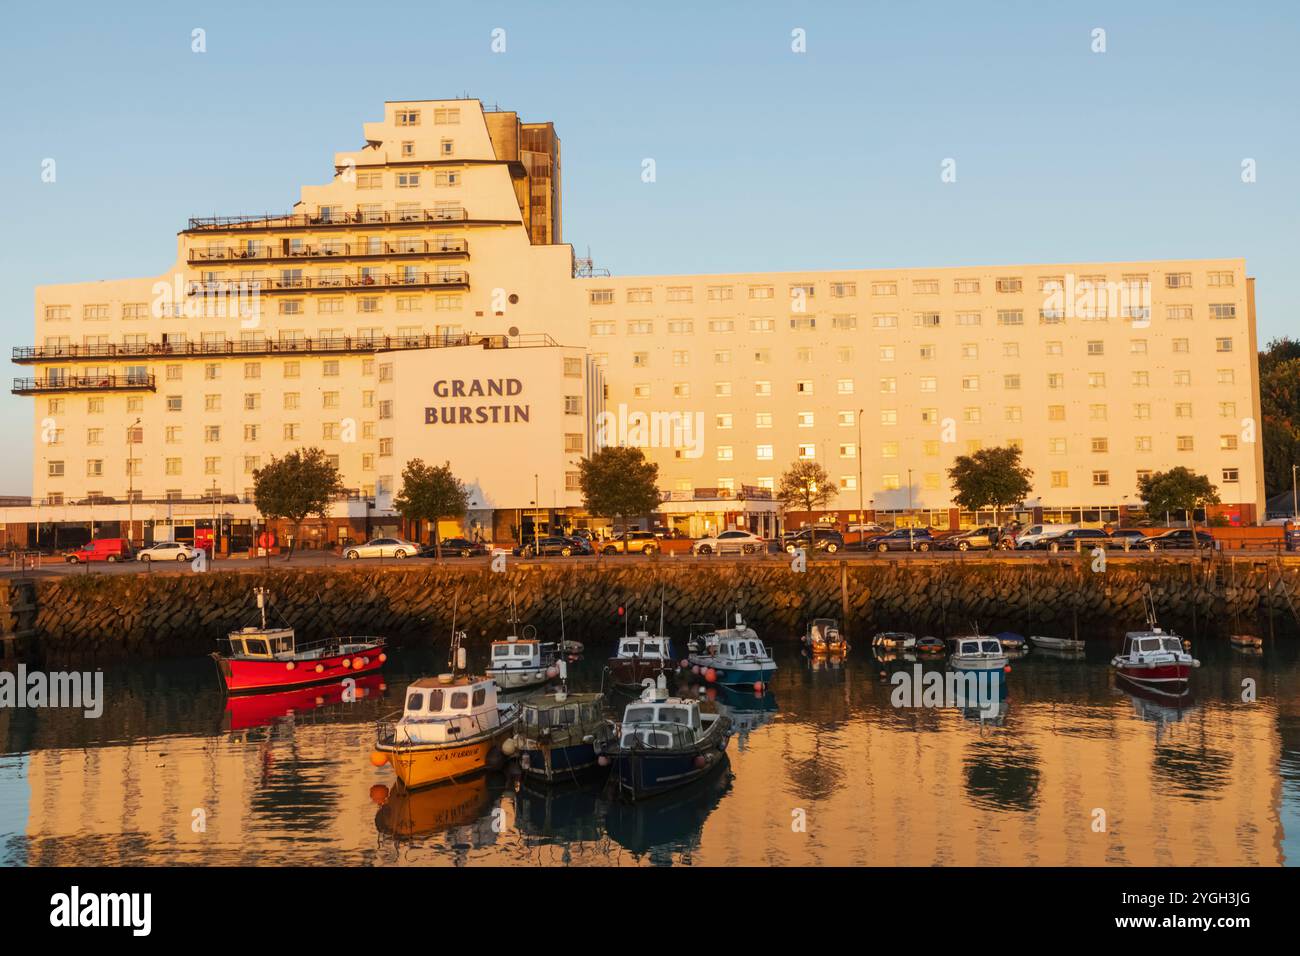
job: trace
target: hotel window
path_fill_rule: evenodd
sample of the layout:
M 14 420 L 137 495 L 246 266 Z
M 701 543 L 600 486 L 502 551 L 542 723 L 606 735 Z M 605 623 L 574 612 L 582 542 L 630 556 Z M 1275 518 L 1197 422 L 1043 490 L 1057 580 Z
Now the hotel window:
M 852 331 L 858 329 L 858 324 L 856 315 L 850 315 L 842 314 L 832 316 L 832 328 L 836 330 L 847 331 Z
M 149 317 L 149 307 L 148 303 L 128 303 L 123 305 L 122 319 L 126 320 L 145 319 Z
M 355 187 L 360 190 L 378 189 L 382 187 L 383 181 L 383 176 L 382 172 L 370 171 L 365 172 L 356 172 Z
M 937 425 L 939 422 L 939 414 L 937 408 L 922 408 L 920 411 L 920 419 L 922 424 L 927 425 Z
M 748 297 L 752 300 L 761 300 L 772 299 L 774 295 L 774 288 L 771 286 L 751 286 L 748 291 Z
M 1063 455 L 1067 453 L 1067 439 L 1059 437 L 1057 438 L 1050 438 L 1048 444 L 1048 450 L 1050 454 L 1059 455 Z
M 1004 389 L 1009 390 L 1019 390 L 1021 386 L 1021 377 L 1018 373 L 1004 374 Z
M 332 441 L 338 439 L 339 435 L 339 423 L 335 422 L 322 422 L 322 440 Z
M 461 174 L 459 170 L 452 169 L 450 170 L 441 170 L 435 171 L 435 179 L 434 183 L 435 187 L 454 187 L 460 185 L 461 181 Z M 400 176 L 399 178 L 399 186 L 401 185 Z M 419 185 L 418 182 L 413 185 Z
M 633 386 L 633 396 L 638 399 L 649 398 L 651 394 L 651 386 L 647 383 L 640 383 Z
M 837 349 L 837 360 L 842 364 L 851 364 L 854 360 L 854 349 L 850 346 L 842 346 Z
M 755 415 L 755 427 L 759 429 L 764 429 L 771 428 L 773 424 L 773 414 L 770 412 L 757 412 Z
M 1194 440 L 1193 436 L 1178 436 L 1176 440 L 1176 447 L 1178 452 L 1189 452 L 1194 451 Z
M 83 320 L 105 320 L 109 319 L 109 306 L 106 304 L 94 304 L 83 306 Z
M 1105 354 L 1104 346 L 1104 342 L 1099 340 L 1091 340 L 1086 343 L 1086 348 L 1088 356 L 1101 356 Z
M 648 352 L 634 352 L 632 355 L 632 364 L 633 368 L 643 368 L 648 366 Z
M 754 394 L 758 397 L 770 397 L 772 393 L 771 381 L 756 381 L 754 384 Z
M 666 301 L 672 303 L 689 303 L 693 301 L 693 289 L 690 287 L 669 287 L 666 291 Z
M 361 404 L 363 408 L 367 408 L 367 409 L 375 407 L 375 392 L 372 390 L 363 390 L 361 394 L 362 398 Z
M 979 347 L 977 343 L 963 343 L 961 346 L 961 357 L 965 359 L 979 360 Z
M 928 376 L 923 376 L 918 379 L 918 387 L 920 392 L 925 393 L 932 393 L 937 391 L 937 378 Z
M 832 282 L 829 286 L 829 293 L 832 298 L 856 297 L 857 293 L 856 282 Z
M 940 289 L 938 280 L 913 280 L 912 285 L 912 292 L 915 294 L 938 294 Z
M 751 318 L 748 323 L 749 332 L 771 332 L 775 330 L 775 320 L 771 318 Z
M 1009 358 L 1018 359 L 1020 355 L 1019 343 L 1015 342 L 1004 342 L 1002 348 L 1002 354 L 1004 358 Z
M 793 284 L 789 286 L 789 295 L 792 300 L 809 299 L 814 297 L 815 293 L 815 288 L 813 284 L 809 283 Z
M 967 424 L 979 424 L 982 420 L 982 413 L 980 407 L 968 406 L 963 408 L 963 422 Z
M 1135 339 L 1130 342 L 1130 354 L 1144 356 L 1148 354 L 1148 344 L 1146 339 Z
M 101 397 L 92 397 L 87 400 L 87 414 L 100 414 L 104 412 L 104 399 Z
M 1066 318 L 1064 310 L 1056 309 L 1039 309 L 1039 320 L 1041 325 L 1054 325 L 1063 324 Z
M 243 376 L 245 380 L 254 379 L 261 379 L 261 367 L 260 363 L 252 362 L 248 362 L 243 364 Z
M 1224 468 L 1221 473 L 1223 483 L 1237 483 L 1239 480 L 1239 470 L 1236 468 Z
M 1049 405 L 1047 408 L 1047 417 L 1049 421 L 1064 421 L 1066 417 L 1066 409 L 1064 405 Z
M 732 445 L 718 445 L 716 451 L 716 459 L 720 461 L 731 461 L 734 457 Z
M 851 410 L 842 410 L 837 413 L 837 419 L 838 425 L 843 426 L 852 427 L 855 423 L 855 413 Z
M 728 286 L 709 286 L 706 291 L 706 299 L 709 301 L 732 301 L 734 292 L 732 287 Z
M 798 412 L 796 417 L 797 423 L 797 427 L 802 428 L 813 428 L 815 423 L 814 417 L 814 413 L 810 411 Z
M 714 387 L 714 393 L 715 397 L 731 397 L 732 393 L 732 383 L 728 381 L 726 382 L 715 382 Z
M 611 336 L 615 334 L 616 324 L 612 321 L 594 321 L 589 324 L 589 334 L 593 337 Z
M 856 476 L 841 476 L 839 480 L 839 486 L 841 490 L 848 491 L 854 491 L 857 487 L 857 480 Z
M 898 324 L 898 319 L 897 315 L 887 314 L 878 314 L 873 316 L 873 324 L 876 329 L 888 329 L 897 328 Z
M 997 314 L 998 324 L 1002 326 L 1022 326 L 1024 322 L 1022 310 L 999 310 Z
M 653 335 L 654 327 L 653 321 L 647 320 L 635 320 L 628 321 L 626 327 L 628 335 Z
M 1183 338 L 1177 338 L 1172 340 L 1172 351 L 1176 354 L 1186 354 L 1190 352 L 1189 339 Z
M 447 108 L 435 108 L 434 113 L 434 123 L 438 125 L 458 125 L 460 120 L 460 110 L 457 106 Z
M 899 490 L 901 486 L 900 482 L 900 478 L 898 474 L 881 474 L 881 485 L 883 490 L 890 491 L 895 491 Z
M 963 391 L 978 391 L 980 388 L 980 378 L 977 376 L 964 376 L 961 381 L 961 387 Z
M 1149 403 L 1135 403 L 1133 406 L 1133 418 L 1136 420 L 1149 420 L 1151 416 L 1151 407 Z
M 941 322 L 941 315 L 937 312 L 921 312 L 914 315 L 914 326 L 926 328 L 936 328 L 940 326 Z
M 668 334 L 693 334 L 693 320 L 689 319 L 669 319 L 667 325 Z M 612 322 L 611 324 L 611 333 L 612 331 Z
M 338 314 L 343 312 L 344 300 L 339 297 L 318 299 L 318 314 Z M 402 312 L 404 301 L 408 310 L 419 309 L 419 298 L 412 296 L 398 297 L 398 310 Z M 339 270 L 329 270 L 335 273 Z
M 243 437 L 245 442 L 255 442 L 259 439 L 260 433 L 260 426 L 257 424 L 245 424 L 243 427 Z
M 899 451 L 899 443 L 890 441 L 882 443 L 881 448 L 881 458 L 886 459 L 897 459 Z
M 1192 404 L 1189 402 L 1176 403 L 1174 407 L 1175 413 L 1175 418 L 1184 419 L 1188 419 L 1192 417 Z
M 811 460 L 815 459 L 815 445 L 811 443 L 805 443 L 798 446 L 798 457 L 803 460 Z
M 165 379 L 169 381 L 179 381 L 182 377 L 182 366 L 175 364 L 170 364 L 165 367 Z
M 982 323 L 981 312 L 956 312 L 955 321 L 958 327 L 979 327 Z
M 652 289 L 648 288 L 634 288 L 627 290 L 626 299 L 628 303 L 649 303 L 653 301 Z
M 1234 284 L 1234 274 L 1229 271 L 1216 271 L 1207 273 L 1207 284 L 1211 287 L 1232 287 Z
M 260 469 L 260 456 L 244 456 L 244 473 L 251 474 Z
M 708 327 L 710 332 L 719 334 L 734 332 L 735 328 L 734 320 L 730 319 L 714 319 L 709 321 Z
M 799 331 L 809 331 L 815 329 L 816 321 L 814 317 L 790 317 L 790 328 Z
M 364 471 L 370 471 L 375 469 L 375 454 L 371 453 L 363 453 L 361 457 L 361 466 Z
M 956 279 L 954 282 L 954 292 L 958 294 L 978 294 L 980 290 L 980 283 L 978 279 Z
M 204 441 L 207 443 L 219 443 L 221 440 L 221 425 L 206 425 L 204 432 Z
M 1135 371 L 1131 373 L 1131 387 L 1138 388 L 1144 388 L 1149 386 L 1149 372 L 1145 371 Z
M 771 360 L 771 353 L 769 349 L 758 349 L 753 354 L 753 361 L 757 364 L 763 365 L 770 364 Z
M 578 395 L 568 395 L 564 397 L 564 410 L 565 414 L 576 415 L 581 414 L 582 398 Z
M 1098 389 L 1106 387 L 1106 373 L 1102 372 L 1091 372 L 1088 376 L 1088 388 Z
M 1044 292 L 1053 293 L 1062 291 L 1065 284 L 1064 276 L 1044 276 L 1039 278 L 1038 283 L 1038 288 L 1040 292 Z
M 218 475 L 221 471 L 221 461 L 220 457 L 204 457 L 204 475 Z
M 690 353 L 685 350 L 674 350 L 672 354 L 672 364 L 676 367 L 683 367 L 689 365 L 690 361 Z
M 1004 413 L 1004 420 L 1009 423 L 1018 423 L 1022 421 L 1023 417 L 1023 412 L 1021 406 L 1006 406 Z
M 261 393 L 244 393 L 244 409 L 250 411 L 259 410 L 261 406 Z
M 1023 284 L 1021 278 L 1000 278 L 996 280 L 996 291 L 1000 293 L 1021 293 Z
M 419 124 L 420 112 L 417 110 L 398 110 L 395 115 L 396 126 L 414 126 Z
M 1238 450 L 1238 436 L 1231 434 L 1226 435 L 1221 435 L 1219 441 L 1219 446 L 1221 451 L 1234 451 Z
M 388 399 L 378 401 L 377 412 L 377 416 L 380 420 L 393 419 L 393 401 Z M 327 400 L 324 404 L 324 407 L 337 407 L 337 397 L 338 393 L 326 393 L 326 396 L 334 395 L 335 402 L 332 406 Z
M 1216 341 L 1216 352 L 1221 353 L 1233 352 L 1233 340 L 1230 338 L 1218 338 Z
M 178 443 L 182 441 L 183 433 L 182 426 L 167 426 L 164 433 L 165 437 L 165 443 L 172 444 Z
M 65 473 L 65 463 L 62 461 L 49 461 L 47 464 L 47 477 L 63 477 Z
M 454 154 L 454 140 L 446 138 L 440 139 L 439 148 L 440 155 L 445 156 L 450 156 Z
M 204 397 L 205 407 L 205 411 L 212 412 L 217 412 L 221 410 L 221 400 L 222 396 L 219 394 L 206 394 Z
M 614 304 L 614 289 L 594 289 L 589 291 L 589 304 L 594 305 Z
M 926 344 L 918 347 L 918 358 L 922 361 L 933 361 L 936 355 L 936 349 L 934 345 Z M 891 355 L 893 350 L 890 349 Z
M 583 360 L 578 357 L 565 357 L 563 364 L 563 373 L 565 377 L 576 378 L 581 378 L 583 373 Z
M 1091 449 L 1092 453 L 1108 453 L 1109 447 L 1108 438 L 1104 437 L 1095 437 L 1091 439 Z
M 893 394 L 897 392 L 897 379 L 893 377 L 889 377 L 880 379 L 880 385 L 879 389 L 880 393 Z
M 1045 351 L 1047 356 L 1052 357 L 1058 357 L 1063 355 L 1063 343 L 1059 341 L 1050 341 L 1045 344 Z
M 1052 390 L 1058 390 L 1064 388 L 1064 375 L 1061 373 L 1048 373 L 1047 378 L 1047 387 Z
M 1173 384 L 1176 386 L 1191 386 L 1192 382 L 1192 374 L 1190 370 L 1175 370 L 1173 374 Z
M 170 395 L 166 397 L 166 410 L 169 412 L 179 412 L 183 410 L 183 403 L 182 396 L 178 395 Z
M 733 426 L 733 417 L 732 413 L 719 413 L 715 415 L 715 428 L 722 430 L 730 430 Z
M 378 444 L 378 453 L 380 457 L 390 457 L 393 453 L 393 438 L 380 438 Z
M 1092 485 L 1096 487 L 1108 486 L 1110 483 L 1109 472 L 1105 470 L 1094 470 L 1092 473 Z
M 1235 304 L 1228 303 L 1222 304 L 1210 304 L 1209 308 L 1210 318 L 1216 320 L 1228 320 L 1236 318 L 1236 309 Z
M 872 295 L 892 296 L 897 294 L 897 282 L 873 282 L 871 288 Z
M 879 411 L 880 419 L 881 426 L 896 426 L 898 421 L 898 414 L 897 409 L 883 409 Z
M 896 350 L 894 346 L 882 346 L 879 350 L 879 360 L 883 362 L 891 362 L 895 361 L 896 355 Z
M 47 321 L 54 321 L 69 320 L 71 313 L 71 307 L 67 305 L 54 305 L 45 307 L 44 316 Z
M 940 454 L 940 442 L 937 440 L 927 440 L 922 443 L 923 453 L 929 457 L 938 457 Z
M 814 390 L 814 386 L 812 380 L 800 380 L 795 383 L 796 394 L 813 394 Z
M 839 379 L 837 382 L 837 394 L 842 395 L 850 395 L 854 394 L 854 380 L 850 379 Z
M 1172 273 L 1166 275 L 1166 288 L 1174 289 L 1177 288 L 1190 288 L 1192 284 L 1192 277 L 1190 273 Z
M 1135 451 L 1142 453 L 1151 452 L 1153 448 L 1153 440 L 1151 436 L 1137 436 L 1135 439 Z
M 1218 369 L 1216 372 L 1216 382 L 1220 385 L 1231 385 L 1235 384 L 1235 371 L 1232 369 Z

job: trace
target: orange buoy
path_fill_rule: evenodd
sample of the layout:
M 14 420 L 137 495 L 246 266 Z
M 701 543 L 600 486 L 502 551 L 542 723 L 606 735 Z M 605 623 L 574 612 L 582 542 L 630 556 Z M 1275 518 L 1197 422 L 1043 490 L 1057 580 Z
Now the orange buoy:
M 1008 664 L 1004 666 L 1004 672 L 1008 674 L 1010 674 L 1012 670 L 1010 664 Z
M 387 659 L 386 653 L 381 652 L 378 657 L 380 663 L 385 663 Z
M 375 784 L 370 789 L 369 794 L 373 803 L 381 805 L 386 802 L 389 794 L 389 788 L 383 784 Z
M 286 668 L 289 672 L 295 669 L 295 662 L 290 661 L 286 663 Z
M 353 669 L 361 669 L 364 665 L 363 659 L 359 657 L 352 660 Z
M 753 685 L 753 691 L 761 693 L 765 687 L 761 681 L 756 681 Z
M 320 674 L 324 669 L 324 665 L 318 663 L 315 667 L 315 671 Z
M 387 753 L 381 751 L 375 750 L 371 752 L 370 759 L 373 766 L 380 767 L 387 763 L 389 758 Z
M 712 668 L 708 668 L 704 675 L 707 681 L 711 683 L 716 682 L 717 676 L 716 670 Z
M 351 667 L 352 663 L 350 659 L 345 658 L 341 662 L 341 666 L 347 669 Z

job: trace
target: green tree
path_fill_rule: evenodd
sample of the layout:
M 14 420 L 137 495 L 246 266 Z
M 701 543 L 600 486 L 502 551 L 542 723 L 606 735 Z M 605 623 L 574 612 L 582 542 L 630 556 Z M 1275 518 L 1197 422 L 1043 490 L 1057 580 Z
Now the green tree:
M 1268 351 L 1260 354 L 1260 396 L 1265 488 L 1269 496 L 1292 488 L 1292 466 L 1300 463 L 1300 356 L 1300 343 L 1287 339 L 1271 342 Z
M 615 519 L 656 512 L 661 500 L 658 488 L 658 464 L 647 461 L 640 448 L 608 446 L 600 449 L 590 456 L 579 461 L 580 485 L 585 509 L 593 515 Z M 622 549 L 627 550 L 626 534 Z
M 1000 511 L 1021 502 L 1032 490 L 1032 470 L 1020 465 L 1021 450 L 1014 446 L 982 448 L 970 455 L 957 456 L 948 472 L 953 492 L 953 502 L 965 510 L 976 511 L 991 506 L 994 510 L 995 524 L 1000 524 Z
M 462 517 L 466 513 L 470 493 L 451 471 L 449 460 L 442 466 L 429 466 L 417 457 L 407 462 L 402 475 L 402 488 L 393 501 L 393 508 L 408 521 L 426 521 L 432 524 L 436 557 L 441 559 L 441 544 L 438 523 L 441 519 Z
M 1183 466 L 1179 466 L 1164 472 L 1158 472 L 1139 478 L 1138 491 L 1146 507 L 1149 517 L 1156 520 L 1168 514 L 1185 512 L 1194 524 L 1193 512 L 1197 507 L 1219 503 L 1220 499 L 1216 487 L 1206 475 L 1198 474 Z
M 309 514 L 324 517 L 331 501 L 344 490 L 338 470 L 321 449 L 313 447 L 293 451 L 281 458 L 272 457 L 269 464 L 253 472 L 255 506 L 268 522 L 281 518 L 291 521 L 294 530 L 293 542 L 285 560 L 290 560 L 296 548 L 301 523 Z
M 797 505 L 803 510 L 810 512 L 825 507 L 836 496 L 838 491 L 824 467 L 816 461 L 806 460 L 797 460 L 782 474 L 776 495 L 787 507 Z

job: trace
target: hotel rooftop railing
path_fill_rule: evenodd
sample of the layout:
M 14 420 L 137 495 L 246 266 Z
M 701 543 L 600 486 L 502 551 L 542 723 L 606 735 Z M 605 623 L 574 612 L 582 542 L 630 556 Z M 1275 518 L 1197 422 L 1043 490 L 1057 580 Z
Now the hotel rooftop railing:
M 188 251 L 188 262 L 203 262 L 298 261 L 302 260 L 372 258 L 406 256 L 468 256 L 468 242 L 463 239 L 448 239 L 443 241 L 411 240 L 370 244 L 347 244 L 274 248 L 269 245 L 263 248 L 251 249 L 226 246 L 218 249 L 193 248 Z
M 192 358 L 363 353 L 413 349 L 477 346 L 488 348 L 537 347 L 554 346 L 558 344 L 550 335 L 543 333 L 513 336 L 471 333 L 437 333 L 409 336 L 366 336 L 319 338 L 299 338 L 284 340 L 256 339 L 249 341 L 161 342 L 153 343 L 14 347 L 11 360 L 20 364 L 88 359 L 149 359 Z
M 198 281 L 187 282 L 187 295 L 273 293 L 311 291 L 381 291 L 393 289 L 467 287 L 469 282 L 468 272 L 461 270 L 441 270 L 436 272 L 424 272 L 327 277 L 323 276 L 276 276 L 253 279 Z
M 111 390 L 140 391 L 156 391 L 155 375 L 147 374 L 118 375 L 117 374 L 86 376 L 61 376 L 41 378 L 17 378 L 13 380 L 12 393 L 17 394 L 31 394 L 53 392 L 92 391 Z
M 188 220 L 187 233 L 236 230 L 311 229 L 363 226 L 410 226 L 418 224 L 448 224 L 460 222 L 477 222 L 521 224 L 521 220 L 471 220 L 464 207 L 441 207 L 430 209 L 391 210 L 332 209 L 328 214 L 315 213 L 257 214 L 231 216 L 193 217 Z

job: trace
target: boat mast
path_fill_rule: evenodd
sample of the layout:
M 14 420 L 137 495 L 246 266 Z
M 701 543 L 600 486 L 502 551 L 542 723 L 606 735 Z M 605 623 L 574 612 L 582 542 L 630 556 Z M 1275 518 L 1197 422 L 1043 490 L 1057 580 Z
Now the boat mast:
M 267 622 L 265 600 L 265 588 L 260 586 L 256 588 L 257 604 L 260 612 L 261 630 L 267 630 Z
M 460 634 L 456 628 L 460 586 L 458 585 L 454 595 L 448 667 L 453 675 L 455 675 L 460 643 Z

